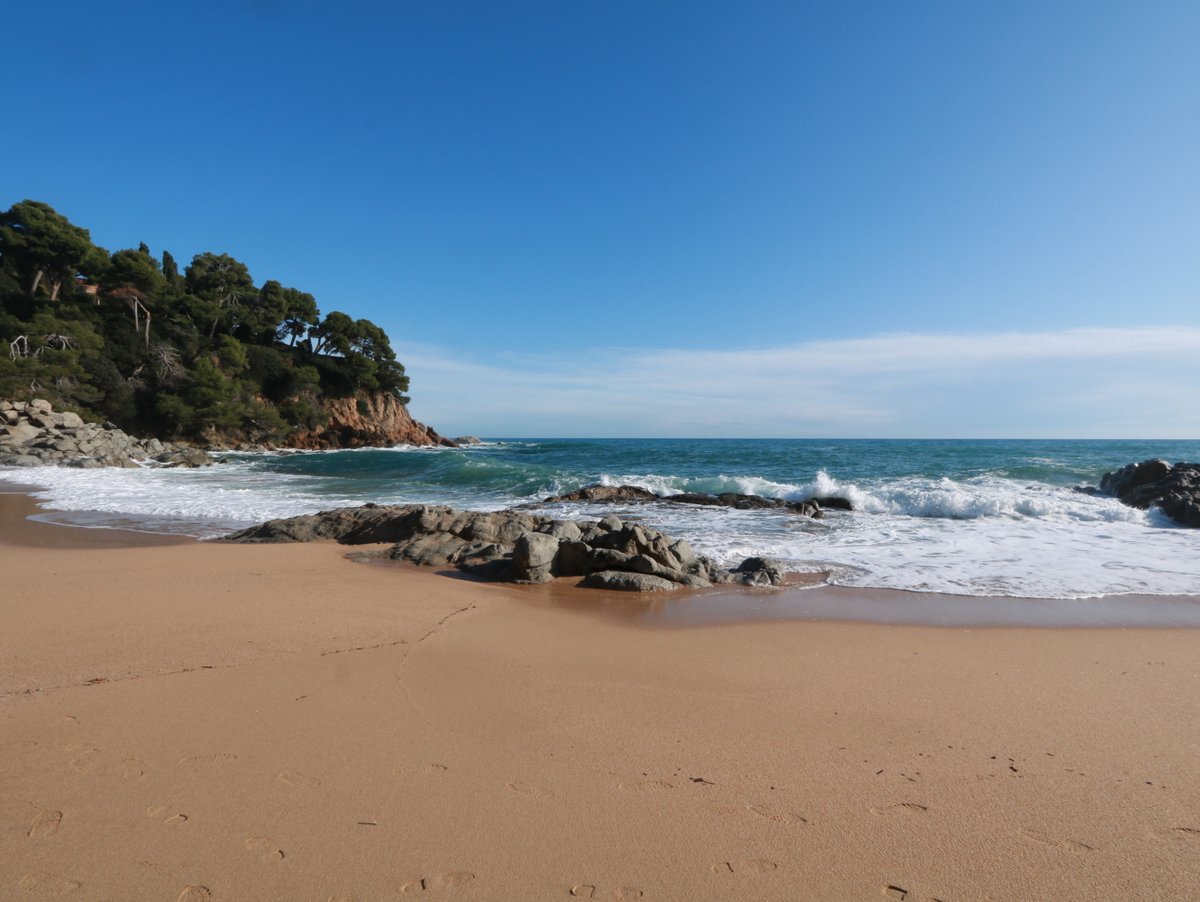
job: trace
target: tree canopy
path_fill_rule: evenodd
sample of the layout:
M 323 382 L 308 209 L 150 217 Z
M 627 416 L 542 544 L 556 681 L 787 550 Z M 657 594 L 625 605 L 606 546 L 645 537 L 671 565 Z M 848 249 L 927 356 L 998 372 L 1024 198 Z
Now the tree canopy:
M 322 316 L 313 295 L 272 278 L 256 284 L 245 264 L 227 253 L 198 253 L 182 272 L 169 251 L 156 258 L 146 243 L 111 253 L 93 244 L 89 233 L 41 201 L 24 200 L 0 216 L 0 397 L 23 398 L 41 396 L 95 418 L 110 420 L 131 431 L 165 436 L 240 441 L 284 441 L 290 433 L 319 425 L 322 399 L 361 392 L 389 392 L 407 402 L 408 379 L 383 329 L 370 321 L 335 310 Z

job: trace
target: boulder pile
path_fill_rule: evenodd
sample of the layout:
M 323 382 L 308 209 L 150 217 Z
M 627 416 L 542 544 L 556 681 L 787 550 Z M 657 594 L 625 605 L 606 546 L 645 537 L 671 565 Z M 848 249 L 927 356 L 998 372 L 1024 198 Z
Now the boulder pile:
M 583 502 L 588 503 L 633 504 L 660 502 L 727 507 L 744 510 L 765 509 L 784 509 L 806 516 L 821 518 L 823 509 L 852 510 L 851 502 L 840 497 L 812 498 L 801 501 L 790 501 L 756 495 L 733 493 L 712 494 L 689 492 L 660 496 L 643 488 L 629 485 L 609 486 L 596 484 L 587 486 L 572 492 L 547 498 L 543 503 Z
M 1149 460 L 1130 464 L 1117 471 L 1105 474 L 1100 481 L 1100 490 L 1135 508 L 1144 509 L 1159 507 L 1170 518 L 1183 525 L 1200 528 L 1200 463 L 1179 462 L 1173 465 L 1164 460 Z
M 646 592 L 708 587 L 720 582 L 755 586 L 777 586 L 783 584 L 783 566 L 767 558 L 750 558 L 733 570 L 723 569 L 706 557 L 696 554 L 686 540 L 675 540 L 649 527 L 610 516 L 596 522 L 579 522 L 535 516 L 516 511 L 474 512 L 433 505 L 368 505 L 267 522 L 232 534 L 217 541 L 249 543 L 294 542 L 331 539 L 347 545 L 393 543 L 390 549 L 353 554 L 354 560 L 396 560 L 436 567 L 454 567 L 483 578 L 540 584 L 556 577 L 582 577 L 580 587 Z
M 0 400 L 0 466 L 21 467 L 60 465 L 89 468 L 100 467 L 137 467 L 139 461 L 153 460 L 168 465 L 197 466 L 214 462 L 206 453 L 190 447 L 161 441 L 154 438 L 144 440 L 129 435 L 117 428 L 85 423 L 77 414 L 70 412 L 55 413 L 49 401 L 36 399 L 28 402 Z

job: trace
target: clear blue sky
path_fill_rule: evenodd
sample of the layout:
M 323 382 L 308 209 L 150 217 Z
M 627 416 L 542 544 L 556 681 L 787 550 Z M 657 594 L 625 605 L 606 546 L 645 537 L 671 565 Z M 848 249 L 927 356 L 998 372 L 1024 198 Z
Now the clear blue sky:
M 341 309 L 384 325 L 413 377 L 414 412 L 446 432 L 597 435 L 1200 435 L 1199 405 L 1146 408 L 1151 387 L 1200 378 L 1200 4 L 1193 2 L 439 2 L 219 2 L 22 4 L 5 14 L 0 207 L 27 197 L 49 202 L 112 251 L 143 241 L 184 261 L 203 249 L 235 254 L 260 282 L 272 277 L 315 294 L 323 311 Z

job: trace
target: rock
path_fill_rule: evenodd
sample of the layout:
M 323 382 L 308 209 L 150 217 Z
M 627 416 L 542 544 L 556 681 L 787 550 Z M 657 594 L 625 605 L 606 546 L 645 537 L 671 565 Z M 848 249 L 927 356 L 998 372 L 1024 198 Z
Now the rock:
M 572 541 L 578 541 L 582 535 L 582 531 L 578 524 L 573 521 L 563 521 L 555 520 L 547 527 L 542 530 L 547 534 L 553 536 L 561 540 Z
M 553 578 L 553 564 L 559 549 L 559 540 L 553 536 L 535 532 L 522 535 L 515 542 L 512 559 L 514 573 L 519 581 L 532 582 L 546 582 Z
M 20 422 L 16 424 L 0 428 L 0 434 L 6 434 L 3 443 L 10 446 L 29 442 L 39 437 L 43 431 L 27 422 Z
M 659 500 L 659 496 L 645 489 L 633 486 L 614 486 L 592 485 L 566 494 L 552 497 L 545 499 L 545 503 L 572 502 L 601 503 L 640 503 Z
M 28 455 L 18 454 L 4 454 L 0 453 L 0 467 L 34 467 L 43 465 L 43 461 L 37 457 Z
M 823 496 L 821 497 L 815 497 L 809 500 L 817 503 L 821 509 L 830 509 L 848 511 L 853 511 L 852 503 L 847 499 L 834 496 Z
M 821 506 L 851 510 L 849 502 L 839 498 L 811 499 L 803 501 L 790 501 L 759 496 L 734 493 L 711 494 L 687 492 L 664 496 L 659 496 L 645 489 L 635 486 L 614 486 L 592 485 L 566 494 L 547 498 L 543 503 L 583 502 L 592 503 L 637 504 L 655 502 L 727 507 L 746 510 L 759 509 L 785 509 L 811 517 L 821 517 Z M 820 502 L 829 502 L 826 506 Z
M 352 396 L 344 398 L 327 398 L 321 404 L 326 424 L 310 431 L 296 434 L 289 438 L 287 444 L 295 448 L 320 449 L 402 445 L 435 446 L 456 446 L 452 440 L 444 438 L 431 428 L 414 420 L 405 405 L 392 393 L 361 391 Z
M 452 440 L 457 446 L 466 446 L 483 444 L 482 439 L 471 435 L 457 437 Z
M 80 428 L 84 426 L 84 422 L 80 416 L 72 412 L 65 412 L 60 415 L 61 419 L 61 424 L 64 428 L 75 429 Z
M 1148 460 L 1140 463 L 1130 464 L 1115 472 L 1105 474 L 1100 481 L 1101 491 L 1119 498 L 1122 503 L 1141 509 L 1157 507 L 1177 523 L 1200 529 L 1200 463 L 1181 462 L 1173 465 L 1164 460 Z
M 746 585 L 759 586 L 778 586 L 782 584 L 785 571 L 782 564 L 774 559 L 757 557 L 752 557 L 744 560 L 732 573 L 732 581 Z
M 680 588 L 680 584 L 657 576 L 623 571 L 605 571 L 592 572 L 579 583 L 580 587 L 637 592 L 651 592 L 674 591 Z
M 622 529 L 623 524 L 621 520 L 614 515 L 609 515 L 600 520 L 597 525 L 602 530 L 611 532 Z
M 47 414 L 51 413 L 53 409 L 51 403 L 42 399 L 36 399 L 29 401 L 26 410 L 39 411 Z
M 664 582 L 672 588 L 706 588 L 714 582 L 738 582 L 753 585 L 778 585 L 782 578 L 782 565 L 765 559 L 749 559 L 736 571 L 724 571 L 692 550 L 689 544 L 637 523 L 624 523 L 612 516 L 605 524 L 576 524 L 513 511 L 479 512 L 461 511 L 438 505 L 366 505 L 264 523 L 224 537 L 229 542 L 280 542 L 333 540 L 346 545 L 393 543 L 387 551 L 354 555 L 357 560 L 385 558 L 441 567 L 453 566 L 489 579 L 513 579 L 524 582 L 544 582 L 556 577 L 586 577 L 579 585 L 638 591 L 662 591 Z

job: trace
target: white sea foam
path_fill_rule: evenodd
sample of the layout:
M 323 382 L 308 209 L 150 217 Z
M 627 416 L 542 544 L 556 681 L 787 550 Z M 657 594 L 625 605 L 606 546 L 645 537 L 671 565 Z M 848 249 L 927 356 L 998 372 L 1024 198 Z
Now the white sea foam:
M 739 475 L 693 479 L 657 474 L 610 474 L 603 480 L 610 484 L 637 484 L 663 495 L 684 491 L 737 492 L 796 499 L 817 495 L 848 498 L 855 512 L 830 512 L 817 521 L 782 511 L 752 511 L 669 504 L 612 509 L 608 506 L 556 505 L 545 509 L 553 515 L 598 518 L 610 513 L 638 517 L 671 534 L 687 538 L 700 551 L 728 564 L 756 554 L 778 557 L 799 570 L 832 570 L 835 583 L 959 594 L 1040 597 L 1083 597 L 1116 594 L 1200 594 L 1200 531 L 1173 527 L 1161 513 L 1137 511 L 1114 500 L 989 475 L 960 480 L 909 478 L 848 483 L 818 471 L 809 482 L 786 483 Z M 48 509 L 77 513 L 75 518 L 93 525 L 118 525 L 212 536 L 255 522 L 367 502 L 429 501 L 490 510 L 521 499 L 481 494 L 469 485 L 446 489 L 411 487 L 399 480 L 366 497 L 338 478 L 282 473 L 265 468 L 251 456 L 232 455 L 220 466 L 196 469 L 77 469 L 48 467 L 1 471 L 0 481 L 43 486 L 37 497 Z M 546 476 L 556 491 L 579 487 L 565 476 Z

